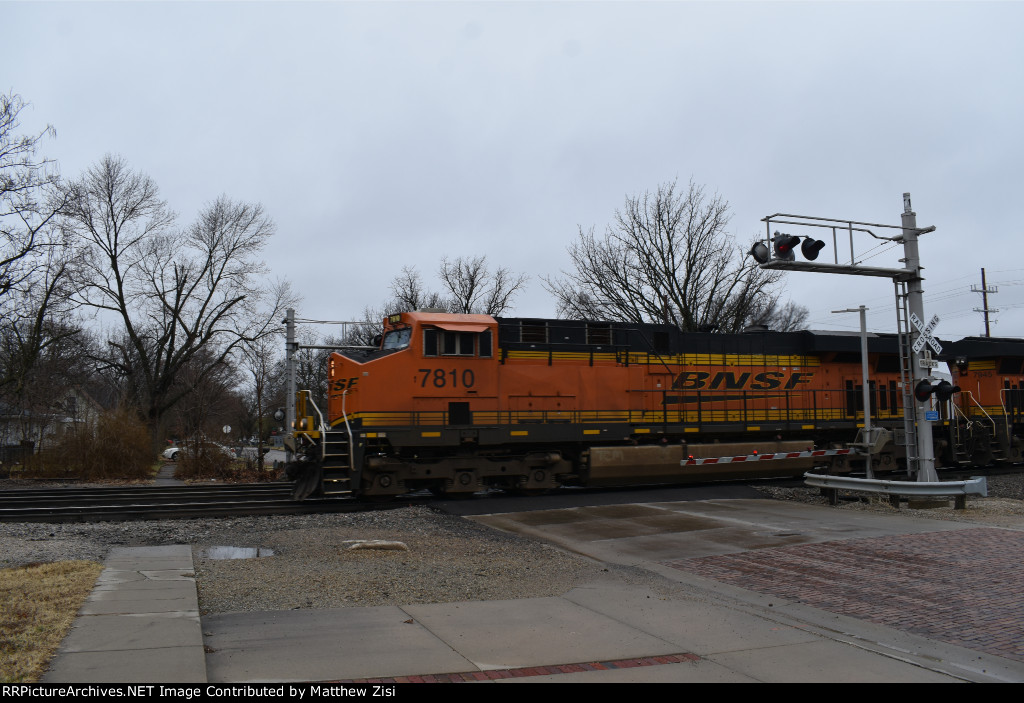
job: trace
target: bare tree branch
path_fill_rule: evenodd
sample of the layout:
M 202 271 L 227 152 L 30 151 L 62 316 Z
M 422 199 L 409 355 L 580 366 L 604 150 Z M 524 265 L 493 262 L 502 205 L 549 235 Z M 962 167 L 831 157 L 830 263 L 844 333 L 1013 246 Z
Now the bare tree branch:
M 486 255 L 477 257 L 461 257 L 451 260 L 447 257 L 442 258 L 438 273 L 439 278 L 449 294 L 447 307 L 450 312 L 468 314 L 483 314 L 498 316 L 511 309 L 512 298 L 524 287 L 528 277 L 524 274 L 515 274 L 506 268 L 500 268 L 492 273 L 487 264 Z
M 688 331 L 714 328 L 727 333 L 741 330 L 755 307 L 770 305 L 779 295 L 772 289 L 780 274 L 761 270 L 753 262 L 747 262 L 726 230 L 729 220 L 729 204 L 716 195 L 712 196 L 691 181 L 686 191 L 679 191 L 676 181 L 659 185 L 657 192 L 628 197 L 601 238 L 581 227 L 577 239 L 568 249 L 576 271 L 563 273 L 561 277 L 545 279 L 545 287 L 556 299 L 560 315 L 575 318 L 667 323 Z
M 45 265 L 49 250 L 64 248 L 64 242 L 55 224 L 64 202 L 55 165 L 51 160 L 36 156 L 43 137 L 56 135 L 53 126 L 48 126 L 39 134 L 23 135 L 15 133 L 20 126 L 20 113 L 27 106 L 19 95 L 13 94 L 0 94 L 0 316 L 18 315 L 7 295 L 17 291 L 26 292 L 31 286 L 32 278 Z

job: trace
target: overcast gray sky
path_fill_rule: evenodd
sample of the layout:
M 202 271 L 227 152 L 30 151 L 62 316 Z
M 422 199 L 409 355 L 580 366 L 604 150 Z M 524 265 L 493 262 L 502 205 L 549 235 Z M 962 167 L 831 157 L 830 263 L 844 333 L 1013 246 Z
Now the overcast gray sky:
M 0 88 L 29 100 L 22 131 L 53 124 L 58 133 L 43 149 L 72 178 L 110 152 L 153 177 L 185 225 L 218 194 L 263 204 L 279 229 L 266 258 L 275 275 L 288 277 L 302 296 L 301 317 L 348 320 L 387 298 L 389 281 L 407 264 L 432 280 L 441 256 L 478 255 L 532 277 L 516 306 L 517 316 L 555 316 L 555 306 L 539 280 L 571 266 L 565 249 L 581 227 L 602 231 L 624 199 L 670 180 L 695 181 L 729 201 L 732 233 L 745 246 L 764 233 L 763 216 L 780 212 L 899 225 L 903 192 L 911 192 L 919 225 L 938 228 L 921 240 L 926 314 L 943 317 L 935 334 L 946 339 L 981 333 L 980 268 L 999 289 L 989 305 L 1000 309 L 992 334 L 1024 337 L 1024 270 L 1019 205 L 1024 188 L 1024 4 L 1016 2 L 30 2 L 0 2 L 3 45 Z M 894 330 L 893 289 L 889 280 L 788 272 L 784 295 L 809 308 L 812 328 L 857 329 L 857 317 L 829 311 L 866 304 L 871 330 Z M 898 267 L 899 248 L 865 263 Z

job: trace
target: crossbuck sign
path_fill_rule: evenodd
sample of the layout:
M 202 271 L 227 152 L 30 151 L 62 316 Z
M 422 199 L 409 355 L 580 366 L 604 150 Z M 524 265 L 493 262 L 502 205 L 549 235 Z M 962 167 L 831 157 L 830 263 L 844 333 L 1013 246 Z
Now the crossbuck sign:
M 913 325 L 920 333 L 913 345 L 913 352 L 920 353 L 926 344 L 931 347 L 935 354 L 942 354 L 942 347 L 936 339 L 932 336 L 932 332 L 937 325 L 939 321 L 938 315 L 934 315 L 926 327 L 915 313 L 911 313 L 910 320 Z

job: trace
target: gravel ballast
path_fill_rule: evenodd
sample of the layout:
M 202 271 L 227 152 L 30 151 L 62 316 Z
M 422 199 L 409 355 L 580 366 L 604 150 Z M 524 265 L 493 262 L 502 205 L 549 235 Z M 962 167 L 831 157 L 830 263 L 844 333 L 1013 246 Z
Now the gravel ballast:
M 503 532 L 421 506 L 362 513 L 99 523 L 0 523 L 0 568 L 71 559 L 102 561 L 111 547 L 192 544 L 202 613 L 403 604 L 557 596 L 604 570 L 602 565 L 538 541 Z M 273 550 L 273 556 L 244 559 L 208 559 L 209 548 L 222 546 Z M 352 540 L 382 540 L 403 542 L 409 549 L 348 549 Z

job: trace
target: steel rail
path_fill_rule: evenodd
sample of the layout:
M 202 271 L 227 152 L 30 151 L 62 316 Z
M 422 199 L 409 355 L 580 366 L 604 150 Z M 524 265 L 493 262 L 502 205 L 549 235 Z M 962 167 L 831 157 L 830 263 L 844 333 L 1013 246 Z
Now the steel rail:
M 0 492 L 0 522 L 78 522 L 223 517 L 230 516 L 343 512 L 399 507 L 404 503 L 391 506 L 359 502 L 349 495 L 301 502 L 292 501 L 290 485 L 282 483 L 274 484 L 204 486 L 108 488 L 13 490 Z

